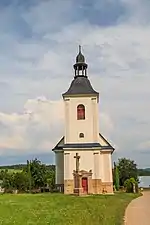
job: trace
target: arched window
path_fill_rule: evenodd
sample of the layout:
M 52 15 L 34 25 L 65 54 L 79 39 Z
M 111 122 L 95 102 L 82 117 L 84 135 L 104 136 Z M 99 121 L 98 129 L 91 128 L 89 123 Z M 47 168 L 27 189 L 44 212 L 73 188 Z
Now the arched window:
M 84 138 L 84 134 L 82 133 L 80 133 L 79 136 L 80 138 Z
M 77 120 L 84 120 L 85 118 L 85 106 L 81 104 L 77 106 Z

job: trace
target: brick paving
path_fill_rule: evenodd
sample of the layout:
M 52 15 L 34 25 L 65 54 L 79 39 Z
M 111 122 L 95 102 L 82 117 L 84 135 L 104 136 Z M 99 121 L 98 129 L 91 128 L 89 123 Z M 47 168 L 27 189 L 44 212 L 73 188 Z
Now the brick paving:
M 133 200 L 128 206 L 125 213 L 125 224 L 123 225 L 150 225 L 150 192 L 148 191 L 143 193 L 143 196 L 142 196 L 138 198 Z

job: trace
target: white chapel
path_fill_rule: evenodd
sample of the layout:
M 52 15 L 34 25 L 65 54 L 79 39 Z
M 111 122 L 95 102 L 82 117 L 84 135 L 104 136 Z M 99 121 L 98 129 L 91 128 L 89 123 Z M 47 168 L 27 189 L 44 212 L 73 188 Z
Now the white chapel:
M 79 45 L 79 52 L 76 58 L 76 62 L 74 65 L 75 74 L 71 84 L 67 92 L 63 93 L 62 95 L 64 103 L 65 117 L 65 126 L 64 135 L 54 148 L 56 167 L 56 187 L 65 194 L 76 194 L 80 195 L 85 194 L 99 194 L 106 193 L 113 194 L 112 162 L 112 154 L 114 149 L 99 131 L 99 93 L 94 90 L 88 78 L 87 71 L 88 66 L 85 61 L 85 57 L 81 52 L 81 48 Z

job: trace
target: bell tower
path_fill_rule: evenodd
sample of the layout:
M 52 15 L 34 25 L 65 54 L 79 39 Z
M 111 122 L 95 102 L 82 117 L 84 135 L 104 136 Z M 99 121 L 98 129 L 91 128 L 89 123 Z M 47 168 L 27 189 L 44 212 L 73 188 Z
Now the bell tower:
M 77 55 L 75 64 L 73 65 L 74 71 L 74 76 L 69 88 L 66 92 L 62 94 L 64 103 L 65 113 L 65 126 L 64 135 L 53 149 L 55 154 L 56 170 L 56 187 L 62 192 L 66 194 L 76 194 L 80 195 L 89 194 L 99 194 L 106 193 L 113 194 L 112 166 L 111 155 L 115 149 L 111 145 L 101 133 L 99 133 L 99 114 L 98 110 L 99 100 L 99 93 L 94 90 L 88 78 L 87 64 L 84 56 L 81 50 L 81 46 L 79 46 L 79 51 Z
M 79 76 L 83 76 L 87 77 L 87 68 L 88 66 L 85 62 L 85 58 L 83 54 L 81 52 L 81 47 L 79 44 L 79 52 L 76 58 L 76 63 L 74 64 L 75 74 L 75 78 Z
M 87 71 L 88 66 L 85 61 L 85 58 L 81 51 L 81 46 L 79 46 L 79 52 L 76 58 L 76 62 L 73 67 L 75 72 L 74 74 L 74 78 L 67 92 L 62 95 L 64 100 L 65 108 L 65 141 L 64 139 L 65 144 L 78 144 L 85 143 L 89 144 L 89 143 L 93 144 L 98 143 L 99 133 L 99 126 L 98 109 L 99 97 L 99 93 L 94 90 L 88 78 Z

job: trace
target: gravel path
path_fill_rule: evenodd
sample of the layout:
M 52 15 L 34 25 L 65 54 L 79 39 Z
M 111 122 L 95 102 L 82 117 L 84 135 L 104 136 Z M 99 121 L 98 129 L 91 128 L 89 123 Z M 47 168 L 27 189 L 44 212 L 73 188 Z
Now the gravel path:
M 138 198 L 133 200 L 128 206 L 125 213 L 125 225 L 150 225 L 150 192 L 148 191 L 146 192 L 144 192 L 142 196 Z

